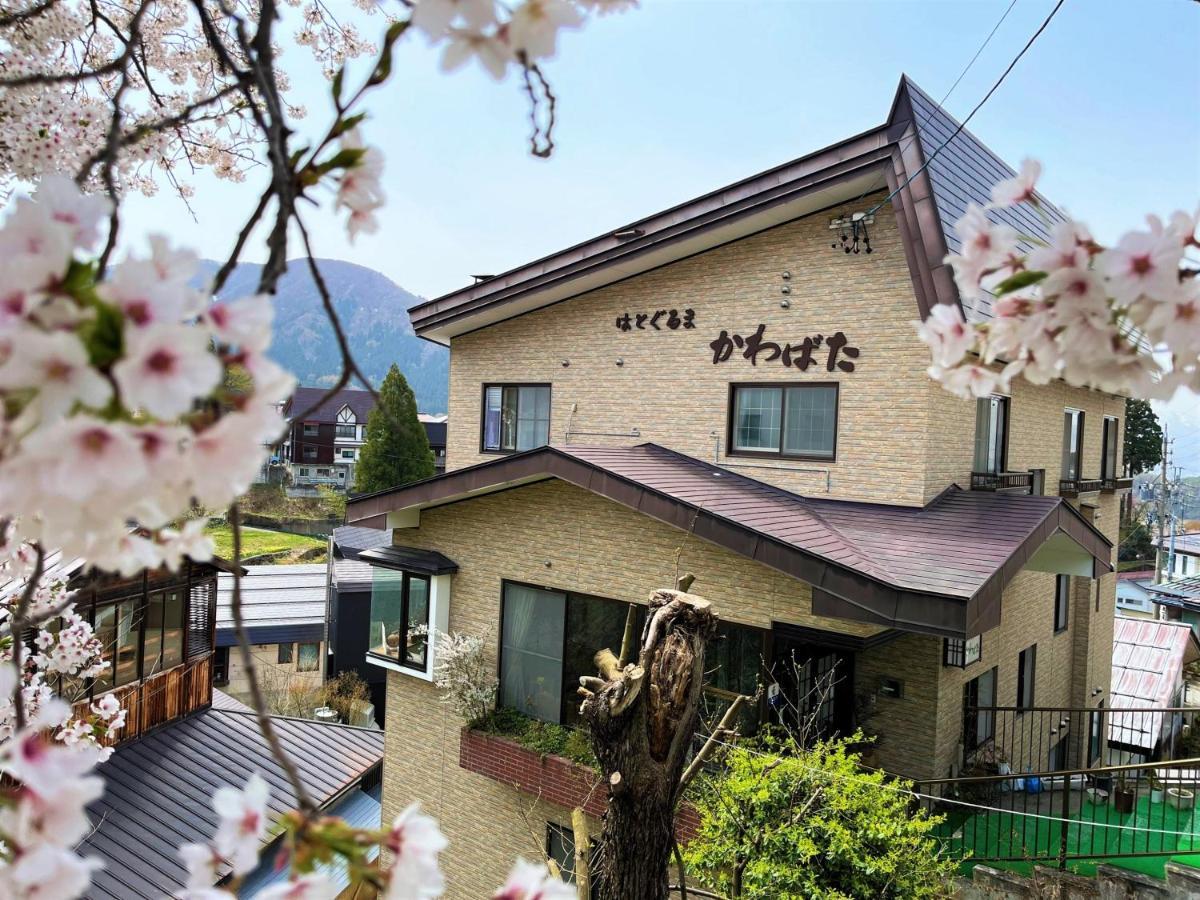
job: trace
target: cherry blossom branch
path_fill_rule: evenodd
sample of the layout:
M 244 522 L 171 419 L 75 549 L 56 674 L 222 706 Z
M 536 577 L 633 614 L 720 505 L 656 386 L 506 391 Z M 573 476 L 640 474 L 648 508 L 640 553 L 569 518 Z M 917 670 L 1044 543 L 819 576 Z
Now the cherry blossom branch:
M 241 581 L 241 530 L 239 506 L 236 502 L 229 509 L 233 546 L 233 570 L 232 613 L 239 650 L 248 678 L 252 703 L 259 728 L 270 749 L 273 758 L 280 764 L 296 796 L 299 809 L 306 817 L 315 813 L 317 808 L 292 762 L 280 742 L 269 713 L 259 680 L 257 668 L 245 628 Z
M 35 554 L 33 569 L 22 592 L 17 608 L 10 618 L 10 632 L 13 644 L 12 655 L 12 665 L 18 675 L 15 680 L 12 700 L 17 730 L 25 727 L 24 692 L 24 685 L 21 677 L 23 670 L 21 655 L 23 647 L 22 633 L 27 626 L 26 622 L 29 606 L 44 573 L 45 551 L 41 544 L 37 543 L 32 546 Z

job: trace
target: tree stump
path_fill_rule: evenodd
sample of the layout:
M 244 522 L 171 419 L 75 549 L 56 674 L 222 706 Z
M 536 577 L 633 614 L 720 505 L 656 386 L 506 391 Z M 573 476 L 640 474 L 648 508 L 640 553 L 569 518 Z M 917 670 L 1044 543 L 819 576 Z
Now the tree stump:
M 608 806 L 598 844 L 599 858 L 591 877 L 601 900 L 667 900 L 674 835 L 674 815 L 681 790 L 680 779 L 688 760 L 698 720 L 700 695 L 703 685 L 705 643 L 715 633 L 716 621 L 707 599 L 681 591 L 660 589 L 651 595 L 637 660 L 624 665 L 610 649 L 595 654 L 600 678 L 581 678 L 581 713 L 589 726 L 593 748 L 608 787 Z

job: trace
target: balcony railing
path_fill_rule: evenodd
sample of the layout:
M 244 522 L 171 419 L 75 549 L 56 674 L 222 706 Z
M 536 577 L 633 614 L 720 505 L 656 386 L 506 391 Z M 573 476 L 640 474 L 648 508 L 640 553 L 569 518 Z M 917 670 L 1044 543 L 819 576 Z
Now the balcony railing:
M 1119 491 L 1132 489 L 1133 483 L 1133 478 L 1125 476 L 1111 476 L 1102 479 L 1102 491 L 1109 493 Z
M 145 678 L 139 682 L 110 691 L 126 712 L 125 725 L 110 739 L 101 739 L 101 744 L 118 745 L 139 736 L 156 727 L 212 704 L 212 658 L 209 654 L 170 669 Z M 88 716 L 89 701 L 85 700 L 75 704 L 75 714 L 80 717 Z
M 1030 493 L 1033 486 L 1033 472 L 1004 472 L 1000 473 L 980 472 L 973 472 L 971 476 L 971 489 L 981 491 L 993 491 L 1015 493 Z
M 1060 496 L 1071 497 L 1086 493 L 1102 491 L 1105 479 L 1097 478 L 1088 479 L 1080 478 L 1060 479 L 1059 490 Z
M 1200 708 L 1064 708 L 968 707 L 964 712 L 962 768 L 957 776 L 919 782 L 915 787 L 924 806 L 947 816 L 937 833 L 947 852 L 959 857 L 992 862 L 1051 862 L 1065 868 L 1070 861 L 1119 857 L 1168 857 L 1200 845 L 1200 826 L 1193 824 L 1193 808 L 1200 793 L 1200 752 L 1187 735 L 1200 718 Z M 1141 756 L 1146 761 L 1124 762 Z

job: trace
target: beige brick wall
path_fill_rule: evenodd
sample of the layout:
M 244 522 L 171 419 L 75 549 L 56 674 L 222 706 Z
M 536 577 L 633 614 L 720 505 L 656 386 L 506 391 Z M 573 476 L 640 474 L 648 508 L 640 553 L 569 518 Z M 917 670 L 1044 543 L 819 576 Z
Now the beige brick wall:
M 833 497 L 918 504 L 924 495 L 926 350 L 916 339 L 913 323 L 919 316 L 893 214 L 885 209 L 871 230 L 873 254 L 848 255 L 831 250 L 828 212 L 794 222 L 451 341 L 448 470 L 494 458 L 479 452 L 482 385 L 487 382 L 552 382 L 551 444 L 566 444 L 565 431 L 626 432 L 638 427 L 641 438 L 574 437 L 575 444 L 655 442 L 712 461 L 716 444 L 724 456 L 730 382 L 841 382 L 837 461 L 831 464 Z M 861 352 L 854 373 L 827 373 L 823 351 L 807 372 L 760 360 L 755 367 L 739 353 L 717 366 L 709 345 L 723 329 L 747 336 L 761 322 L 768 340 L 797 343 L 806 336 L 842 331 Z M 614 323 L 619 314 L 689 307 L 696 311 L 696 329 L 619 332 Z M 755 469 L 753 475 L 803 493 L 825 494 L 824 475 Z M 765 465 L 824 468 L 826 462 L 769 462 Z M 788 310 L 780 307 L 782 285 L 791 287 Z

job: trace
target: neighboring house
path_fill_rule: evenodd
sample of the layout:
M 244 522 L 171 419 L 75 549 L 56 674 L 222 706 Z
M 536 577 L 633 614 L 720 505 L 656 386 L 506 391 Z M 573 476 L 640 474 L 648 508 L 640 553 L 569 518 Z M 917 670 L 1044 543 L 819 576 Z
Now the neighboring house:
M 374 405 L 374 397 L 366 390 L 344 389 L 325 400 L 326 388 L 299 387 L 285 405 L 284 414 L 289 420 L 288 435 L 281 449 L 290 473 L 292 484 L 298 487 L 328 486 L 343 491 L 353 485 L 355 466 L 364 443 L 367 418 Z
M 325 401 L 326 389 L 300 387 L 284 406 L 284 414 L 289 420 L 289 431 L 279 450 L 295 487 L 327 486 L 343 491 L 353 488 L 356 466 L 366 439 L 366 423 L 376 403 L 368 390 L 342 389 Z M 447 416 L 420 414 L 434 457 L 437 471 L 444 471 Z
M 1109 696 L 1109 761 L 1114 764 L 1148 761 L 1164 757 L 1163 750 L 1172 745 L 1183 725 L 1183 713 L 1164 711 L 1183 706 L 1186 692 L 1184 674 L 1186 666 L 1200 658 L 1200 646 L 1195 631 L 1185 623 L 1147 620 L 1117 616 L 1114 628 L 1111 689 Z M 1119 714 L 1122 708 L 1144 710 L 1137 713 Z M 1145 712 L 1150 709 L 1161 709 L 1165 712 Z
M 1200 534 L 1177 534 L 1172 538 L 1169 534 L 1162 544 L 1164 556 L 1163 564 L 1165 580 L 1174 580 L 1200 574 Z M 1159 547 L 1159 541 L 1156 534 L 1153 540 L 1154 546 Z
M 325 564 L 247 566 L 241 581 L 243 616 L 261 685 L 267 693 L 280 696 L 315 689 L 324 682 L 325 625 L 328 572 Z M 232 610 L 233 596 L 233 576 L 224 574 L 219 577 L 216 626 L 215 683 L 234 696 L 245 699 L 249 688 L 248 678 L 238 650 Z
M 147 571 L 131 578 L 87 578 L 82 560 L 65 560 L 56 552 L 47 556 L 45 578 L 68 580 L 68 589 L 77 591 L 75 611 L 91 622 L 103 645 L 107 670 L 70 698 L 83 714 L 90 703 L 111 692 L 128 712 L 125 726 L 108 742 L 116 751 L 96 769 L 105 782 L 104 794 L 86 810 L 94 827 L 75 849 L 83 856 L 100 858 L 104 867 L 94 872 L 85 897 L 103 900 L 181 896 L 191 885 L 178 849 L 183 844 L 211 840 L 219 821 L 210 803 L 213 792 L 223 784 L 241 786 L 254 771 L 263 775 L 271 789 L 270 813 L 273 818 L 294 809 L 296 799 L 288 781 L 260 734 L 253 712 L 233 698 L 213 689 L 217 617 L 218 577 L 226 577 L 226 563 L 185 563 L 179 572 Z M 283 749 L 292 759 L 321 761 L 297 767 L 306 789 L 320 810 L 333 810 L 355 802 L 359 819 L 370 817 L 367 807 L 375 796 L 377 827 L 379 771 L 383 753 L 383 735 L 376 731 L 278 717 L 276 727 Z M 274 870 L 276 831 L 263 844 L 263 868 Z M 0 597 L 22 586 L 11 582 L 0 586 Z M 344 873 L 331 872 L 341 887 L 349 886 Z
M 1118 614 L 1132 617 L 1151 618 L 1157 617 L 1152 593 L 1148 589 L 1154 582 L 1155 573 L 1153 569 L 1148 570 L 1119 572 L 1116 577 L 1116 607 Z
M 1194 630 L 1200 631 L 1200 574 L 1183 578 L 1179 578 L 1158 584 L 1151 583 L 1146 589 L 1151 594 L 1153 602 L 1162 607 L 1166 619 L 1190 624 Z
M 445 471 L 446 451 L 446 440 L 448 416 L 444 414 L 439 415 L 419 414 L 418 419 L 423 424 L 430 447 L 434 455 L 435 468 L 436 474 L 441 474 Z
M 382 727 L 384 723 L 386 670 L 368 662 L 368 640 L 373 568 L 359 557 L 364 551 L 389 546 L 392 539 L 389 530 L 342 525 L 333 531 L 328 626 L 329 649 L 327 675 L 330 679 L 345 671 L 355 671 L 368 683 L 376 721 Z
M 349 501 L 347 523 L 393 531 L 393 546 L 359 553 L 373 568 L 368 654 L 387 674 L 384 818 L 416 800 L 437 817 L 456 851 L 444 861 L 454 898 L 484 895 L 528 845 L 531 827 L 553 853 L 561 849 L 574 803 L 602 813 L 606 793 L 509 740 L 463 728 L 432 683 L 432 630 L 482 636 L 499 682 L 498 703 L 532 718 L 572 726 L 578 719 L 578 677 L 595 674 L 593 655 L 600 647 L 620 648 L 627 607 L 690 571 L 722 622 L 706 661 L 707 697 L 715 707 L 774 681 L 779 702 L 750 708 L 749 722 L 808 719 L 821 732 L 846 734 L 860 724 L 879 736 L 874 759 L 888 771 L 923 779 L 953 776 L 992 744 L 1013 748 L 1012 768 L 1087 767 L 1106 757 L 1101 712 L 1111 677 L 1115 581 L 1111 567 L 1123 492 L 1120 429 L 1125 399 L 1093 390 L 1013 380 L 1010 395 L 959 401 L 928 378 L 929 355 L 911 324 L 938 303 L 959 304 L 945 255 L 960 245 L 951 227 L 969 200 L 982 206 L 1010 168 L 964 130 L 927 170 L 920 166 L 958 127 L 944 111 L 904 78 L 885 124 L 820 151 L 409 310 L 416 334 L 450 347 L 452 357 L 446 475 Z M 844 253 L 839 240 L 846 218 L 874 210 L 867 223 L 871 253 Z M 988 213 L 1025 232 L 1049 239 L 1049 225 L 1027 208 Z M 964 307 L 974 321 L 989 317 L 987 299 Z M 827 679 L 832 695 L 815 698 L 811 688 Z

